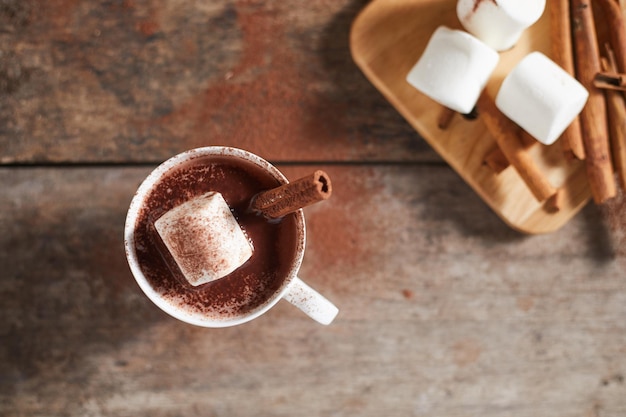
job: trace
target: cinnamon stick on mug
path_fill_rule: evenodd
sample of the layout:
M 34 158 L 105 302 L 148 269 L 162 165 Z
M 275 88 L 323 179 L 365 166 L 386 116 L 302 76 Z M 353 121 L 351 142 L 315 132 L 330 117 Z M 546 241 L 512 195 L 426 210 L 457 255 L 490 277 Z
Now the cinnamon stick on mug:
M 548 2 L 550 14 L 551 24 L 552 52 L 554 61 L 563 68 L 566 72 L 575 78 L 574 58 L 573 53 L 572 36 L 570 14 L 570 0 L 553 0 Z M 566 157 L 582 160 L 585 158 L 585 154 L 579 117 L 576 117 L 563 133 L 560 139 Z
M 294 181 L 272 189 L 260 193 L 251 199 L 250 209 L 270 219 L 277 219 L 282 217 L 299 209 L 329 198 L 332 192 L 332 187 L 330 179 L 324 171 L 318 170 L 311 174 Z
M 573 37 L 575 48 L 577 78 L 589 92 L 589 97 L 580 115 L 583 138 L 585 147 L 587 175 L 594 200 L 598 205 L 617 195 L 609 147 L 606 107 L 603 92 L 593 86 L 593 80 L 596 74 L 601 71 L 600 57 L 592 8 L 590 0 L 572 0 L 571 4 Z

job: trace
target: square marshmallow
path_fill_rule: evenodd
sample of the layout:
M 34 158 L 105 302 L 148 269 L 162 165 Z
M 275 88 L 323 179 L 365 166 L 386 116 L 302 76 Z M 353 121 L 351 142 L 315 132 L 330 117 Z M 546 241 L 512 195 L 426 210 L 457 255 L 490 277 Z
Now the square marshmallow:
M 496 97 L 496 105 L 499 110 L 540 142 L 547 145 L 554 143 L 562 133 L 580 112 L 586 103 L 589 93 L 579 82 L 554 62 L 540 52 L 532 52 L 522 59 L 505 78 Z
M 474 107 L 491 74 L 499 61 L 498 53 L 470 34 L 459 30 L 453 30 L 440 25 L 432 35 L 423 54 L 408 74 L 406 78 L 407 82 L 420 91 L 444 106 L 463 114 L 470 113 Z
M 224 277 L 245 263 L 252 255 L 253 247 L 241 228 L 222 195 L 217 192 L 208 192 L 171 209 L 154 222 L 156 230 L 184 276 L 191 285 L 197 286 Z
M 500 0 L 496 1 L 470 0 L 457 0 L 457 15 L 462 25 L 466 30 L 491 47 L 498 51 L 503 51 L 509 49 L 515 45 L 524 31 L 538 20 L 543 13 L 546 5 L 546 0 Z

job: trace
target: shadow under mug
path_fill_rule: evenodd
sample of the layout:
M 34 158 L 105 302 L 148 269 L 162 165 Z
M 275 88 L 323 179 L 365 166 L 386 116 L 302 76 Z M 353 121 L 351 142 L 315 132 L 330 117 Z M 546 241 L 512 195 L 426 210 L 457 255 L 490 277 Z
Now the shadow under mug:
M 301 280 L 298 275 L 304 254 L 306 235 L 304 214 L 302 208 L 294 212 L 296 228 L 295 253 L 290 266 L 278 289 L 259 305 L 240 314 L 209 315 L 183 307 L 153 287 L 141 268 L 137 253 L 135 234 L 138 225 L 140 214 L 148 196 L 164 177 L 185 164 L 198 158 L 225 158 L 254 165 L 260 168 L 281 184 L 289 183 L 287 179 L 276 167 L 253 153 L 232 147 L 212 146 L 188 150 L 169 159 L 160 165 L 142 182 L 131 202 L 127 215 L 124 234 L 125 251 L 130 268 L 139 286 L 151 301 L 168 314 L 184 322 L 205 327 L 226 327 L 245 323 L 265 313 L 283 298 L 297 307 L 314 320 L 325 325 L 330 324 L 338 313 L 337 307 Z

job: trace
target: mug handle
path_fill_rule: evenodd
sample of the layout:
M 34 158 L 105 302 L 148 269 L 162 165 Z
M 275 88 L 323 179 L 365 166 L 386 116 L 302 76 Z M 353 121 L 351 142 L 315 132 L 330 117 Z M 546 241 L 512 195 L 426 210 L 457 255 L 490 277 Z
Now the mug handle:
M 286 300 L 298 308 L 314 320 L 321 324 L 326 325 L 330 324 L 338 314 L 338 308 L 323 296 L 306 284 L 298 277 L 294 277 L 283 297 Z

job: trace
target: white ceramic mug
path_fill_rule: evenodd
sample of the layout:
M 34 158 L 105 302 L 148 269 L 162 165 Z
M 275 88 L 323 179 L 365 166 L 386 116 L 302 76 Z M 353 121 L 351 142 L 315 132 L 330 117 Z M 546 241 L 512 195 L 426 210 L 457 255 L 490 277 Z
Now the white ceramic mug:
M 240 314 L 214 315 L 204 315 L 199 312 L 186 309 L 153 287 L 141 268 L 137 254 L 135 234 L 140 214 L 147 197 L 154 188 L 166 175 L 182 165 L 197 158 L 216 157 L 223 159 L 231 158 L 255 165 L 267 173 L 281 184 L 289 183 L 287 178 L 275 167 L 265 160 L 254 154 L 237 148 L 215 146 L 193 149 L 174 156 L 157 167 L 141 184 L 131 202 L 127 215 L 124 234 L 126 255 L 131 270 L 138 284 L 149 299 L 165 312 L 182 321 L 204 327 L 227 327 L 244 323 L 262 315 L 282 299 L 287 300 L 320 324 L 330 324 L 338 313 L 337 307 L 301 280 L 298 275 L 304 254 L 306 235 L 304 214 L 302 208 L 291 215 L 295 216 L 296 231 L 295 242 L 295 254 L 287 273 L 278 289 L 261 304 Z

